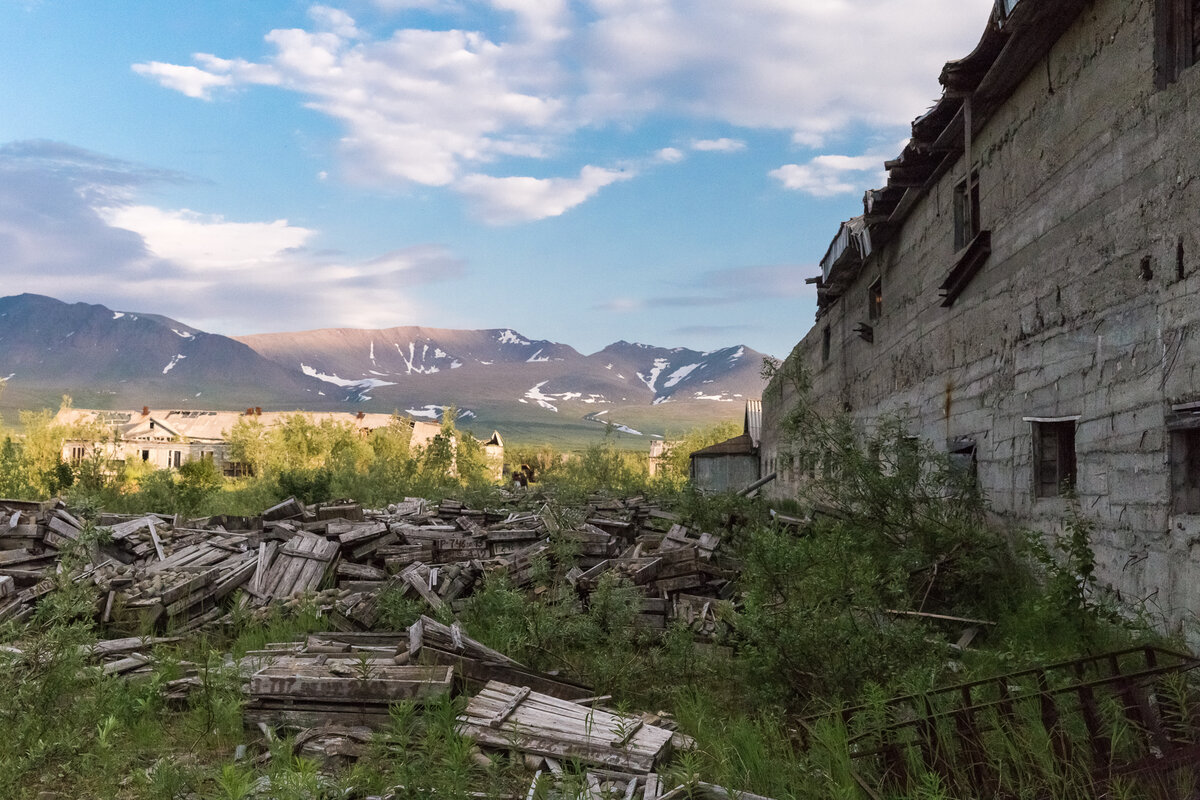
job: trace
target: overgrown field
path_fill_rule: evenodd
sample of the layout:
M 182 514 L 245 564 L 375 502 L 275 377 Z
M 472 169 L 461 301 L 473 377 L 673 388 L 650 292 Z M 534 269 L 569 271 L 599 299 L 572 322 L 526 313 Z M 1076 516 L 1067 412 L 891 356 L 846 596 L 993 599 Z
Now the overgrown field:
M 444 465 L 385 440 L 367 443 L 372 453 L 332 436 L 302 459 L 297 441 L 268 443 L 258 479 L 233 483 L 185 471 L 120 483 L 100 470 L 55 487 L 86 515 L 97 510 L 155 510 L 188 514 L 257 513 L 289 494 L 309 502 L 347 496 L 375 506 L 415 495 L 457 497 L 473 507 L 584 509 L 596 493 L 652 496 L 693 528 L 721 535 L 722 555 L 739 566 L 733 593 L 714 604 L 720 629 L 714 642 L 677 623 L 660 634 L 635 627 L 639 595 L 623 580 L 605 581 L 583 607 L 567 573 L 570 543 L 554 541 L 531 589 L 518 589 L 497 573 L 442 622 L 458 621 L 471 636 L 536 670 L 551 671 L 592 686 L 614 709 L 665 712 L 697 743 L 663 768 L 672 786 L 702 781 L 771 798 L 970 797 L 968 766 L 928 767 L 929 759 L 910 758 L 904 790 L 857 779 L 850 738 L 895 723 L 887 699 L 1060 661 L 1152 643 L 1173 648 L 1127 609 L 1119 614 L 1095 592 L 1086 519 L 1070 519 L 1053 542 L 990 527 L 970 476 L 886 425 L 868 440 L 844 423 L 806 421 L 806 442 L 821 452 L 796 450 L 812 469 L 811 493 L 786 504 L 695 494 L 674 474 L 653 482 L 627 456 L 602 444 L 571 460 L 529 450 L 520 458 L 536 467 L 538 483 L 516 496 L 463 473 L 449 481 Z M 242 721 L 244 695 L 235 661 L 248 651 L 329 628 L 310 602 L 277 607 L 266 620 L 234 613 L 224 623 L 156 649 L 152 676 L 132 683 L 87 666 L 86 646 L 106 636 L 92 593 L 64 577 L 41 601 L 33 620 L 0 631 L 0 797 L 33 798 L 48 790 L 62 797 L 167 798 L 316 798 L 384 796 L 400 785 L 399 797 L 526 797 L 531 777 L 523 760 L 498 751 L 482 755 L 455 730 L 463 699 L 393 706 L 390 725 L 376 733 L 366 757 L 337 767 L 296 755 L 288 730 L 268 738 Z M 1151 797 L 1137 781 L 1098 782 L 1085 747 L 1048 759 L 1061 735 L 1080 735 L 1082 716 L 1051 727 L 1036 714 L 1004 719 L 985 754 L 997 797 Z M 1107 740 L 1114 762 L 1135 751 L 1147 732 L 1120 723 L 1120 707 L 1113 706 Z M 187 663 L 201 665 L 202 685 L 183 705 L 167 702 L 162 689 Z M 406 597 L 383 602 L 380 630 L 401 630 L 423 610 Z M 1179 797 L 1196 796 L 1192 769 L 1171 773 Z M 1180 709 L 1194 708 L 1195 689 L 1182 677 L 1176 687 Z M 1197 720 L 1187 715 L 1178 730 L 1191 731 Z M 853 718 L 838 711 L 861 706 Z

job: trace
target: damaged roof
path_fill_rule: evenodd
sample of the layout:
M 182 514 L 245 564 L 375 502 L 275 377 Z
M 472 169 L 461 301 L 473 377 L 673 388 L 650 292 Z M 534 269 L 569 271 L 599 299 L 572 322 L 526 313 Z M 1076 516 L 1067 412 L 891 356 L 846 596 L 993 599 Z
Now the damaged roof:
M 997 0 L 977 47 L 967 56 L 945 64 L 939 77 L 944 93 L 935 105 L 912 123 L 912 137 L 897 158 L 884 163 L 888 174 L 887 186 L 865 192 L 864 214 L 842 223 L 821 262 L 822 274 L 816 281 L 818 289 L 818 317 L 842 295 L 856 276 L 866 257 L 882 248 L 902 225 L 913 206 L 963 155 L 967 120 L 974 136 L 1076 19 L 1088 0 Z

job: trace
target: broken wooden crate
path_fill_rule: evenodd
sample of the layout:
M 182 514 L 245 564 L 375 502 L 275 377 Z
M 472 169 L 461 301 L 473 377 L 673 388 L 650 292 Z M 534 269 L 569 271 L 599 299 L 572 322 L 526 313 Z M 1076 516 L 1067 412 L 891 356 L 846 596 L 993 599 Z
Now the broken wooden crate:
M 648 724 L 638 717 L 611 713 L 497 681 L 490 681 L 481 692 L 471 699 L 464 713 L 459 716 L 459 732 L 485 746 L 505 750 L 515 750 L 556 759 L 574 760 L 580 763 L 640 773 L 650 772 L 672 752 L 673 732 Z
M 249 700 L 244 715 L 249 722 L 305 728 L 331 724 L 352 726 L 363 725 L 378 728 L 388 724 L 390 704 L 402 701 L 421 701 L 449 693 L 452 684 L 453 668 L 443 666 L 398 665 L 388 656 L 347 653 L 343 658 L 333 654 L 282 656 L 253 674 L 248 685 Z

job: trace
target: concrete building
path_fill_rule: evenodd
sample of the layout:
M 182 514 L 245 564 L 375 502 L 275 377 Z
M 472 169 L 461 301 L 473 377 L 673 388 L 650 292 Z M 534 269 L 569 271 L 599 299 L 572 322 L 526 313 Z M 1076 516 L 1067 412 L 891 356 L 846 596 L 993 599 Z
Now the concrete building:
M 1094 521 L 1098 576 L 1128 601 L 1146 600 L 1170 627 L 1189 622 L 1200 607 L 1200 109 L 1200 0 L 999 0 L 973 53 L 943 67 L 941 100 L 914 123 L 912 139 L 888 169 L 888 186 L 866 193 L 863 215 L 842 225 L 821 264 L 817 322 L 788 358 L 811 372 L 815 402 L 823 409 L 849 412 L 865 426 L 885 413 L 900 415 L 911 434 L 972 458 L 995 515 L 1016 525 L 1053 531 L 1073 508 Z M 765 491 L 778 496 L 795 494 L 800 476 L 790 466 L 779 420 L 795 397 L 778 379 L 765 391 L 762 472 L 781 474 Z

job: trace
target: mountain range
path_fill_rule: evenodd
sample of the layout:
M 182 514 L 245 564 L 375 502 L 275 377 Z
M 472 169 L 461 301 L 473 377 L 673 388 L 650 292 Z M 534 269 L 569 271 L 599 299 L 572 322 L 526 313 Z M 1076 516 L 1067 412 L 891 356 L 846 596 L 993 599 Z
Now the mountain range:
M 209 333 L 157 314 L 115 311 L 98 304 L 69 304 L 44 296 L 25 294 L 0 298 L 0 400 L 6 408 L 56 405 L 59 394 L 71 394 L 76 407 L 151 407 L 237 409 L 251 407 L 394 411 L 434 419 L 449 405 L 456 406 L 468 426 L 508 429 L 522 441 L 559 441 L 595 433 L 605 421 L 629 437 L 657 435 L 711 421 L 740 417 L 744 399 L 760 396 L 762 354 L 742 345 L 706 352 L 618 341 L 588 356 L 563 343 L 528 338 L 511 329 L 461 330 L 409 327 L 368 330 L 342 328 L 233 337 Z

